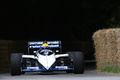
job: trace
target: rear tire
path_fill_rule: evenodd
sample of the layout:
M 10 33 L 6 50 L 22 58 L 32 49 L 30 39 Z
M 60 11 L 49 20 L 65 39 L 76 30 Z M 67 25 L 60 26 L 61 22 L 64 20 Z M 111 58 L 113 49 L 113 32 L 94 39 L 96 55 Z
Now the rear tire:
M 10 57 L 10 72 L 12 76 L 17 75 L 21 75 L 21 66 L 22 54 L 24 53 L 12 53 Z

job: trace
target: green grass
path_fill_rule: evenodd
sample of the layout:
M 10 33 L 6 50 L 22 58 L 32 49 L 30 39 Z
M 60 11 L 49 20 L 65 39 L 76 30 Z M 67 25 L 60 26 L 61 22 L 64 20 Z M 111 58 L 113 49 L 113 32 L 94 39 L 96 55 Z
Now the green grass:
M 105 72 L 112 73 L 120 73 L 120 68 L 119 68 L 116 66 L 111 66 L 107 65 L 101 69 L 101 72 Z

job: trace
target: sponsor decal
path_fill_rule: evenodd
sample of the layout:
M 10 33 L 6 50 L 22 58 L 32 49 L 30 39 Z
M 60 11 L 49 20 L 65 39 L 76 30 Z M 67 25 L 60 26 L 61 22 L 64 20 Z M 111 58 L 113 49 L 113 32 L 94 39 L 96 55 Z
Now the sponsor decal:
M 68 67 L 66 66 L 55 66 L 55 68 L 61 68 L 68 69 Z
M 33 70 L 38 69 L 39 69 L 39 67 L 27 67 L 27 69 L 35 69 Z
M 42 45 L 43 43 L 43 41 L 38 41 L 34 42 L 28 42 L 28 45 Z M 60 44 L 62 42 L 60 41 L 47 41 L 48 44 Z
M 51 44 L 59 44 L 60 41 L 49 41 L 46 43 Z
M 40 48 L 42 46 L 30 46 L 30 48 Z
M 32 45 L 39 44 L 43 44 L 43 42 L 30 42 L 27 44 Z
M 51 47 L 59 47 L 59 45 L 48 45 Z
M 49 47 L 54 48 L 61 47 L 58 45 L 49 45 Z M 39 48 L 43 46 L 39 46 L 35 45 L 36 46 L 29 46 L 29 48 Z

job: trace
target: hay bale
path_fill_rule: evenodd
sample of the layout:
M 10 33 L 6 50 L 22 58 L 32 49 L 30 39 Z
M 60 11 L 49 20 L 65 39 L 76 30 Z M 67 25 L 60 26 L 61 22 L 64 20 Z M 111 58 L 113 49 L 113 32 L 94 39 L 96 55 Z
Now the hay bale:
M 117 64 L 120 69 L 120 29 L 118 29 L 116 30 L 116 34 L 117 40 L 116 38 L 117 48 L 117 57 L 116 55 L 117 63 Z
M 120 68 L 120 28 L 116 28 L 114 29 L 105 29 L 96 31 L 93 35 L 93 37 L 95 48 L 95 52 L 97 65 L 97 69 L 100 69 L 106 65 L 106 64 L 119 66 Z
M 106 57 L 102 55 L 105 55 L 102 53 L 106 53 L 106 50 L 104 45 L 105 43 L 105 38 L 104 40 L 105 34 L 103 30 L 98 30 L 100 31 L 95 32 L 93 36 L 94 41 L 95 49 L 96 52 L 95 52 L 97 64 L 97 68 L 98 68 L 102 67 L 103 61 L 105 58 Z M 100 39 L 100 37 L 101 37 L 101 38 Z M 104 47 L 103 48 L 103 46 L 104 46 Z

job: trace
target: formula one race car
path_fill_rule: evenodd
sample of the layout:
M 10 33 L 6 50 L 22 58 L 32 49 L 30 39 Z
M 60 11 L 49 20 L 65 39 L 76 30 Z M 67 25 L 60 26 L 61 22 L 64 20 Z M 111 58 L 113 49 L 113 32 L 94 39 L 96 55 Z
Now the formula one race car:
M 24 55 L 23 53 L 12 53 L 10 57 L 10 71 L 11 75 L 20 75 L 25 73 L 26 72 L 41 72 L 39 71 L 43 72 L 56 71 L 66 71 L 68 73 L 72 73 L 72 72 L 76 74 L 83 74 L 84 72 L 84 57 L 82 52 L 68 52 L 64 54 L 62 54 L 61 49 L 61 41 L 46 41 L 48 42 L 42 41 L 31 41 L 33 42 L 28 42 L 28 55 Z M 32 55 L 29 54 L 34 54 Z

